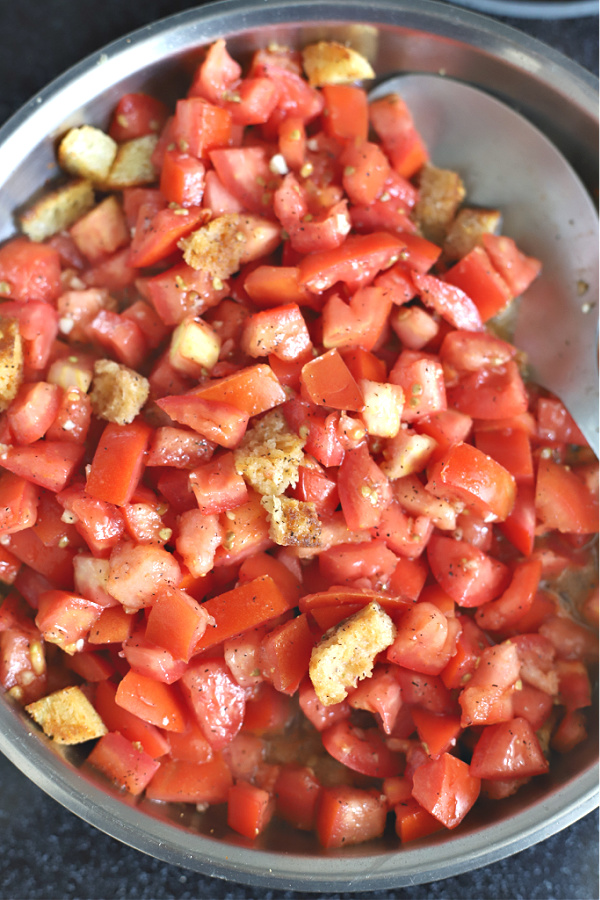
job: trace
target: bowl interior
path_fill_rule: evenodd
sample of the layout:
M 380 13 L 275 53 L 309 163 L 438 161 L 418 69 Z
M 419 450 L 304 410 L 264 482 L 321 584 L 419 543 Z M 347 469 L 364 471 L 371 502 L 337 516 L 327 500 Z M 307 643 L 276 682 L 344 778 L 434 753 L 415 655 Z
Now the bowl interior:
M 288 0 L 268 4 L 228 1 L 190 10 L 116 42 L 59 78 L 0 129 L 0 164 L 2 201 L 0 240 L 14 232 L 13 214 L 56 174 L 55 142 L 69 128 L 86 122 L 103 126 L 122 93 L 144 89 L 168 101 L 183 93 L 205 46 L 218 37 L 226 37 L 231 54 L 241 60 L 269 42 L 299 46 L 324 37 L 347 42 L 370 58 L 379 78 L 401 71 L 442 72 L 488 90 L 525 114 L 555 142 L 595 197 L 597 190 L 597 86 L 594 78 L 552 50 L 519 33 L 465 11 L 428 2 L 374 2 L 367 7 L 355 0 L 342 3 L 304 1 L 301 6 Z M 0 749 L 44 790 L 89 822 L 124 842 L 167 861 L 249 883 L 316 891 L 377 889 L 442 878 L 498 859 L 555 833 L 597 805 L 597 727 L 591 725 L 591 739 L 554 765 L 549 776 L 537 779 L 513 797 L 495 804 L 482 804 L 457 830 L 400 848 L 395 839 L 385 839 L 338 852 L 323 852 L 312 837 L 280 827 L 271 830 L 254 845 L 231 833 L 216 813 L 200 814 L 193 808 L 134 799 L 119 793 L 83 764 L 81 751 L 63 752 L 37 732 L 9 703 L 0 702 Z

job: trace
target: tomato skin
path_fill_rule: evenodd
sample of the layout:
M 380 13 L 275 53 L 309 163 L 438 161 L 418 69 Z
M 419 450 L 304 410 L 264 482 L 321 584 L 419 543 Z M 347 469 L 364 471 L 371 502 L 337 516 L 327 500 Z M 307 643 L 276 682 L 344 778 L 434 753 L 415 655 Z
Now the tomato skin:
M 542 565 L 539 560 L 529 560 L 516 565 L 510 585 L 502 595 L 477 609 L 475 617 L 476 622 L 482 629 L 495 632 L 517 625 L 522 616 L 526 614 L 531 607 L 541 579 Z
M 528 407 L 528 399 L 521 376 L 515 363 L 511 360 L 504 365 L 489 369 L 482 369 L 462 375 L 457 384 L 449 387 L 447 391 L 448 404 L 459 411 L 475 418 L 487 420 L 499 420 L 516 416 L 526 412 Z
M 246 702 L 245 691 L 233 680 L 223 659 L 201 659 L 189 666 L 181 680 L 181 687 L 185 697 L 206 738 L 214 750 L 220 750 L 232 740 L 242 727 Z
M 514 643 L 505 642 L 483 650 L 477 667 L 458 698 L 462 710 L 461 725 L 465 727 L 472 725 L 491 725 L 510 720 L 513 716 L 512 693 L 521 670 L 518 651 Z
M 118 685 L 115 697 L 115 702 L 124 709 L 153 725 L 161 727 L 168 731 L 181 732 L 185 730 L 185 717 L 183 704 L 173 686 L 156 681 L 151 678 L 129 670 Z
M 424 674 L 439 675 L 443 670 L 456 647 L 456 640 L 461 627 L 458 622 L 451 623 L 437 607 L 426 601 L 420 601 L 404 613 L 398 621 L 396 638 L 386 652 L 388 660 L 405 668 L 414 670 Z
M 508 722 L 502 723 L 485 728 L 475 747 L 470 766 L 471 775 L 492 780 L 510 778 L 526 778 L 547 773 L 549 769 L 549 764 L 542 752 L 533 727 L 526 719 L 517 717 Z
M 300 377 L 302 385 L 311 402 L 319 406 L 324 406 L 336 409 L 355 410 L 362 409 L 364 402 L 360 389 L 336 348 L 308 362 L 303 366 Z
M 311 632 L 306 613 L 277 626 L 262 640 L 259 653 L 260 666 L 263 677 L 271 682 L 277 691 L 290 695 L 295 694 L 308 669 L 311 654 L 316 638 Z
M 363 709 L 376 714 L 387 736 L 392 733 L 399 712 L 402 705 L 402 699 L 400 686 L 392 671 L 385 667 L 376 666 L 371 677 L 361 680 L 356 688 L 350 691 L 348 699 L 349 705 L 355 709 Z
M 476 801 L 480 791 L 480 779 L 471 774 L 468 765 L 445 752 L 440 758 L 426 762 L 417 768 L 413 776 L 413 797 L 429 812 L 449 829 L 455 828 L 462 820 Z

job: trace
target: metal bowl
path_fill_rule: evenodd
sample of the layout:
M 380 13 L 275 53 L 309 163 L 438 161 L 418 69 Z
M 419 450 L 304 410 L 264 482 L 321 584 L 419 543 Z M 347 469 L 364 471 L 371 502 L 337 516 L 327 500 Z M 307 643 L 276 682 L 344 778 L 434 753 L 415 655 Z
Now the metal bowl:
M 578 172 L 594 197 L 597 193 L 598 96 L 595 78 L 556 52 L 516 31 L 472 13 L 426 0 L 347 0 L 343 2 L 279 0 L 229 0 L 178 14 L 120 40 L 71 69 L 32 100 L 0 130 L 1 240 L 15 231 L 11 211 L 20 208 L 55 172 L 55 142 L 68 128 L 87 122 L 104 126 L 115 103 L 124 92 L 143 89 L 169 100 L 184 90 L 204 45 L 224 36 L 233 55 L 242 59 L 271 41 L 296 46 L 325 37 L 349 42 L 368 56 L 380 77 L 403 70 L 442 72 L 486 89 L 525 114 L 552 139 Z M 155 857 L 205 873 L 257 885 L 311 891 L 384 889 L 436 880 L 493 862 L 546 838 L 588 813 L 597 805 L 598 766 L 597 726 L 590 727 L 591 738 L 554 764 L 550 775 L 535 780 L 513 797 L 487 806 L 483 801 L 457 829 L 405 846 L 387 838 L 339 851 L 322 851 L 313 837 L 280 826 L 251 844 L 230 831 L 216 809 L 203 814 L 182 806 L 138 801 L 113 789 L 84 765 L 77 750 L 61 751 L 36 730 L 21 711 L 4 700 L 0 702 L 0 750 L 38 786 L 83 819 L 116 838 Z

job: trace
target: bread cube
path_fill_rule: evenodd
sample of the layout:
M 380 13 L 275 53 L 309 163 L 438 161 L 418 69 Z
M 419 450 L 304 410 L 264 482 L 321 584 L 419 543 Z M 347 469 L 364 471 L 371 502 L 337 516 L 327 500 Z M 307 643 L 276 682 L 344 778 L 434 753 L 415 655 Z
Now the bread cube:
M 131 423 L 143 407 L 149 395 L 150 386 L 148 380 L 136 372 L 123 365 L 107 359 L 97 360 L 94 366 L 94 374 L 90 396 L 94 414 L 100 418 L 122 425 Z
M 70 129 L 61 142 L 58 149 L 58 158 L 60 166 L 67 172 L 90 180 L 95 183 L 103 183 L 108 176 L 118 151 L 118 145 L 111 137 L 100 129 L 89 125 L 84 125 L 77 128 Z
M 22 231 L 33 241 L 41 242 L 70 227 L 94 206 L 95 198 L 92 182 L 86 178 L 80 178 L 71 181 L 45 194 L 28 208 L 19 218 L 19 223 Z
M 72 745 L 81 743 L 101 737 L 108 731 L 101 718 L 83 692 L 78 686 L 72 686 L 57 691 L 26 706 L 27 711 L 48 736 L 60 744 Z
M 373 68 L 364 56 L 346 45 L 331 41 L 321 41 L 305 47 L 302 53 L 303 66 L 310 85 L 317 88 L 326 84 L 345 84 L 374 78 L 375 74 Z

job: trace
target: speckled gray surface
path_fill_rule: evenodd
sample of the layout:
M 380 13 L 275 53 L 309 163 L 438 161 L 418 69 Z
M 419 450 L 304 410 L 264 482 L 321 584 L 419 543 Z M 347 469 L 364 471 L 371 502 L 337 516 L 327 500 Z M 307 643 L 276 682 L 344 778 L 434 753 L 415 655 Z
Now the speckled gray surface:
M 85 900 L 132 898 L 159 900 L 166 898 L 218 898 L 224 900 L 259 897 L 268 900 L 294 900 L 302 895 L 292 891 L 258 889 L 214 879 L 171 866 L 126 847 L 84 823 L 50 799 L 0 755 L 0 899 L 5 900 L 33 900 L 37 898 Z M 199 4 L 181 0 L 0 0 L 0 123 L 63 69 L 126 32 L 167 15 Z M 510 858 L 469 873 L 427 885 L 361 894 L 366 900 L 438 898 L 442 900 L 490 898 L 497 900 L 593 900 L 598 897 L 598 815 L 596 811 L 553 837 Z M 598 73 L 598 18 L 567 20 L 500 19 L 533 35 Z M 359 896 L 347 892 L 310 896 L 330 900 Z

